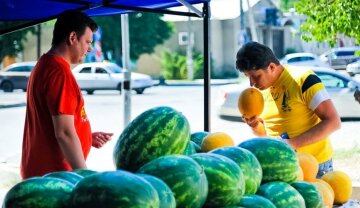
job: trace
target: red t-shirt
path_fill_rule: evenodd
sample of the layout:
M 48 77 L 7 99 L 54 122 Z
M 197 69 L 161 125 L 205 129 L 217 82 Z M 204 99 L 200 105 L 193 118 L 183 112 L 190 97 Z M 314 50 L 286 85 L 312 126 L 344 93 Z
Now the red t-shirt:
M 39 60 L 30 76 L 27 90 L 27 105 L 23 141 L 21 167 L 21 175 L 23 179 L 35 176 L 41 176 L 50 172 L 68 170 L 72 169 L 66 160 L 62 152 L 55 136 L 52 116 L 61 114 L 74 115 L 74 125 L 78 136 L 80 140 L 85 160 L 91 148 L 92 139 L 90 124 L 84 106 L 84 101 L 81 92 L 71 71 L 70 66 L 65 60 L 57 56 L 44 54 Z

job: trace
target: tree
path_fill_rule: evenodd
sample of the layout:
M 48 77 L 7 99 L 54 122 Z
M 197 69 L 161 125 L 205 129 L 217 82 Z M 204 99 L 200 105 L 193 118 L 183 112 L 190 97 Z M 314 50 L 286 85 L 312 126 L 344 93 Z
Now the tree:
M 0 36 L 0 61 L 1 59 L 2 61 L 5 56 L 15 56 L 19 53 L 23 51 L 24 47 L 24 45 L 27 39 L 26 36 L 28 32 L 34 33 L 36 28 L 32 27 L 31 28 L 27 28 L 3 35 Z M 5 28 L 11 26 L 12 23 L 4 22 L 0 22 L 0 28 Z
M 129 13 L 129 28 L 130 50 L 130 58 L 134 60 L 138 59 L 139 56 L 144 53 L 153 53 L 156 45 L 161 44 L 173 34 L 174 27 L 172 24 L 165 21 L 161 19 L 162 14 L 143 13 Z M 105 53 L 105 57 L 107 51 L 111 51 L 115 56 L 117 63 L 121 63 L 122 52 L 121 35 L 121 15 L 111 15 L 109 16 L 96 17 L 94 18 L 102 30 L 102 49 Z
M 338 35 L 342 34 L 346 36 L 355 38 L 356 42 L 360 44 L 360 0 L 299 0 L 295 5 L 296 10 L 299 14 L 303 14 L 307 16 L 307 19 L 301 27 L 301 31 L 308 32 L 303 35 L 303 40 L 314 40 L 319 42 L 323 41 L 327 42 L 333 47 L 337 41 Z
M 280 5 L 281 10 L 284 11 L 288 11 L 289 9 L 294 7 L 294 2 L 295 4 L 296 0 L 281 0 Z

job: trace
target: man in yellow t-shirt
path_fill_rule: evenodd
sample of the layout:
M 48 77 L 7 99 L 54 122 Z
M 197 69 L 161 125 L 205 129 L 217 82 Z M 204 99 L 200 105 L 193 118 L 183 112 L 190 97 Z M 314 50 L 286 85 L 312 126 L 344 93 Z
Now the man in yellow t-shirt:
M 249 119 L 243 119 L 252 129 L 255 135 L 276 137 L 285 134 L 290 138 L 282 140 L 299 152 L 306 152 L 312 154 L 319 162 L 319 171 L 317 177 L 320 177 L 327 172 L 333 170 L 332 165 L 332 161 L 333 149 L 328 136 L 336 130 L 340 128 L 341 122 L 337 112 L 324 86 L 319 78 L 310 70 L 306 70 L 293 67 L 286 67 L 280 64 L 270 48 L 256 42 L 249 42 L 242 47 L 238 52 L 236 58 L 236 68 L 249 78 L 250 85 L 260 89 L 264 98 L 264 109 L 262 114 Z

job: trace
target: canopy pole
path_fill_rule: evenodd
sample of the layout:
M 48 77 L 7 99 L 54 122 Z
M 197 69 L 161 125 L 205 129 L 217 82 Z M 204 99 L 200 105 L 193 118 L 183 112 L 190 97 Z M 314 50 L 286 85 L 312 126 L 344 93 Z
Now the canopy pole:
M 124 73 L 124 78 L 123 83 L 121 89 L 122 87 L 124 102 L 124 129 L 130 123 L 131 117 L 131 73 L 129 69 L 130 52 L 129 32 L 128 21 L 128 14 L 122 14 L 121 17 L 121 23 L 122 45 L 122 58 Z
M 211 55 L 210 50 L 210 29 L 209 31 L 210 23 L 210 7 L 208 2 L 205 2 L 203 8 L 204 20 L 203 18 L 203 23 L 204 43 L 203 41 L 204 47 L 204 99 L 204 131 L 210 132 L 210 59 Z

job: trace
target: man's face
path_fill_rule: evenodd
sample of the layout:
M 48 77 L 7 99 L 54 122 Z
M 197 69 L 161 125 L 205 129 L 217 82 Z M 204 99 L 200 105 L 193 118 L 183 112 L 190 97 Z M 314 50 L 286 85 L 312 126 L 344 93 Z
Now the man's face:
M 74 49 L 73 54 L 71 61 L 72 64 L 77 64 L 83 62 L 84 59 L 88 52 L 91 52 L 92 48 L 91 46 L 93 39 L 93 33 L 89 27 L 87 27 L 84 34 L 80 37 L 77 37 L 75 41 L 72 43 L 74 43 L 73 48 Z
M 269 88 L 273 83 L 273 71 L 271 67 L 275 67 L 271 64 L 265 69 L 261 69 L 245 71 L 244 74 L 245 76 L 249 78 L 250 84 L 250 85 L 259 89 L 262 90 Z

